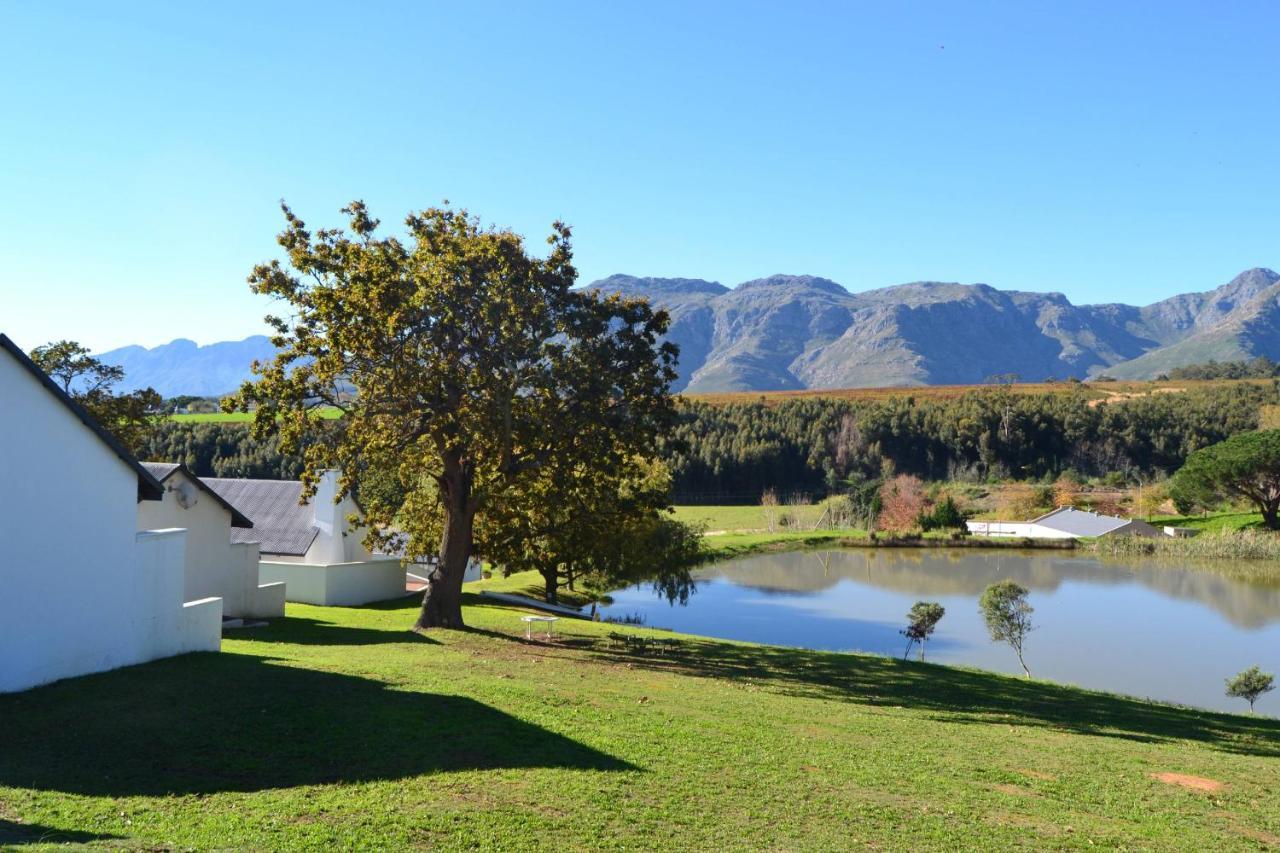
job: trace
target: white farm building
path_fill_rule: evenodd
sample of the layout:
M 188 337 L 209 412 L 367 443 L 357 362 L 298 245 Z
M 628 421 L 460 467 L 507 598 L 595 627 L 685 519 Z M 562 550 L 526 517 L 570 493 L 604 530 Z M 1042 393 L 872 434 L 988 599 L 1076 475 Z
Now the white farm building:
M 138 529 L 183 527 L 187 530 L 185 560 L 185 595 L 188 600 L 214 596 L 223 598 L 223 618 L 272 618 L 284 616 L 285 590 L 284 583 L 261 584 L 259 573 L 259 547 L 255 541 L 231 541 L 245 533 L 252 534 L 253 523 L 182 464 L 148 462 L 142 465 L 164 488 L 163 499 L 138 503 Z
M 230 528 L 231 543 L 259 543 L 259 583 L 285 583 L 287 600 L 311 604 L 355 606 L 406 594 L 406 573 L 398 557 L 371 554 L 363 545 L 365 529 L 350 520 L 361 516 L 360 508 L 350 496 L 339 499 L 338 471 L 325 471 L 313 497 L 302 503 L 303 483 L 295 481 L 217 478 L 202 478 L 206 485 L 251 520 L 252 528 Z
M 185 596 L 184 565 L 187 532 L 183 529 L 137 529 L 139 503 L 160 503 L 165 489 L 128 451 L 26 356 L 9 338 L 0 333 L 0 395 L 7 415 L 0 419 L 0 567 L 0 692 L 16 691 L 57 680 L 195 651 L 218 651 L 221 639 L 222 600 L 214 596 L 191 601 Z
M 1100 514 L 1071 507 L 1061 507 L 1029 521 L 967 521 L 967 528 L 971 534 L 984 536 L 1050 539 L 1065 539 L 1125 535 L 1145 537 L 1158 537 L 1163 535 L 1159 529 L 1144 521 Z

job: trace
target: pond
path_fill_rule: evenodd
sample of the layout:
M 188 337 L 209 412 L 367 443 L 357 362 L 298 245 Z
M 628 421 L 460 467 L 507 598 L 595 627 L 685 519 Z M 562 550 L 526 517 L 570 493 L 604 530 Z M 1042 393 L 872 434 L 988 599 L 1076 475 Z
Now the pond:
M 780 553 L 734 559 L 697 572 L 697 588 L 686 606 L 667 604 L 645 584 L 615 592 L 604 617 L 640 617 L 646 625 L 712 637 L 818 649 L 903 656 L 905 614 L 917 600 L 939 601 L 947 611 L 928 645 L 927 660 L 1021 674 L 1015 654 L 1007 645 L 991 643 L 978 610 L 977 600 L 987 584 L 1009 578 L 1029 589 L 1035 628 L 1024 645 L 1027 662 L 1036 678 L 1238 713 L 1248 706 L 1223 694 L 1225 678 L 1254 663 L 1271 672 L 1280 671 L 1280 571 L 1218 564 L 1216 568 L 1188 568 L 1141 558 L 1108 560 L 1046 552 L 867 548 L 833 551 Z M 1279 690 L 1259 700 L 1260 713 L 1280 715 Z

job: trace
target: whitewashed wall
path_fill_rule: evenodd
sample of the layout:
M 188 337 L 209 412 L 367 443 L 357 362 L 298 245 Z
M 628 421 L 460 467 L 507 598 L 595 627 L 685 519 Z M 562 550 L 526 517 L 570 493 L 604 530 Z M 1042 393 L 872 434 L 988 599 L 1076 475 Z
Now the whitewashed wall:
M 155 543 L 136 534 L 137 474 L 5 352 L 0 352 L 0 397 L 5 411 L 0 419 L 0 691 L 12 691 L 63 678 L 117 667 L 195 649 L 218 649 L 221 602 L 183 609 L 183 534 L 169 534 Z M 208 613 L 217 610 L 217 623 L 208 623 Z
M 1013 537 L 1051 539 L 1068 539 L 1077 538 L 1072 534 L 1029 522 L 967 521 L 966 525 L 970 534 L 995 537 Z
M 187 530 L 184 597 L 187 601 L 211 597 L 223 598 L 223 615 L 230 617 L 272 618 L 284 616 L 284 589 L 260 586 L 257 544 L 233 545 L 230 541 L 231 513 L 208 493 L 196 486 L 184 472 L 178 470 L 165 481 L 166 491 L 162 501 L 140 501 L 137 506 L 137 530 L 181 527 Z M 185 508 L 178 499 L 177 488 L 185 488 L 196 500 Z
M 356 606 L 406 595 L 406 573 L 398 558 L 384 558 L 367 561 L 322 565 L 270 560 L 260 562 L 260 577 L 265 582 L 283 582 L 286 586 L 286 596 L 289 601 L 329 606 Z

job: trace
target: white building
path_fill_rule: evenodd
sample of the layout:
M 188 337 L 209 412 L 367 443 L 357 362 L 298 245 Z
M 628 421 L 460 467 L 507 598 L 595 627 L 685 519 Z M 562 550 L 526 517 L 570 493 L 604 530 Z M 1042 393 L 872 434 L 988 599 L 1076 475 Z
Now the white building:
M 216 651 L 220 648 L 222 603 L 217 597 L 184 602 L 185 531 L 177 529 L 137 531 L 137 502 L 159 502 L 164 490 L 139 462 L 52 381 L 8 338 L 0 333 L 0 398 L 4 403 L 4 417 L 0 417 L 0 605 L 0 692 L 21 690 L 47 682 L 193 651 Z
M 329 471 L 324 474 L 312 499 L 301 503 L 302 482 L 219 478 L 203 478 L 203 482 L 252 521 L 253 529 L 231 528 L 230 538 L 233 543 L 258 541 L 260 550 L 259 579 L 262 583 L 285 582 L 287 600 L 312 604 L 353 606 L 400 596 L 406 594 L 406 573 L 398 557 L 371 554 L 362 544 L 366 529 L 350 523 L 350 518 L 360 516 L 360 507 L 348 496 L 334 502 L 338 492 L 338 471 Z
M 1094 537 L 1124 535 L 1147 537 L 1158 537 L 1162 535 L 1160 530 L 1145 521 L 1099 514 L 1070 507 L 1061 507 L 1027 522 L 969 521 L 965 523 L 971 534 L 995 537 L 1009 537 L 1051 539 L 1073 539 L 1083 537 Z
M 143 463 L 143 467 L 165 488 L 162 500 L 138 502 L 138 529 L 183 527 L 187 530 L 185 564 L 185 595 L 187 600 L 214 597 L 223 598 L 223 618 L 274 618 L 283 616 L 286 592 L 284 583 L 261 584 L 259 576 L 259 550 L 257 542 L 231 542 L 232 528 L 252 534 L 252 522 L 180 463 Z

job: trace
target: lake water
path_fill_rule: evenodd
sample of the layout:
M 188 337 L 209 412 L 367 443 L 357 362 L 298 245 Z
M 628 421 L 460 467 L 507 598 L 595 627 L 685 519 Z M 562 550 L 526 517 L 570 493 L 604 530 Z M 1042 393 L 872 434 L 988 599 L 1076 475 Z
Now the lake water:
M 1058 553 L 919 549 L 855 549 L 839 551 L 781 553 L 735 559 L 698 572 L 697 590 L 686 606 L 667 604 L 646 585 L 617 591 L 604 616 L 641 615 L 646 625 L 714 637 L 827 650 L 856 651 L 903 656 L 905 614 L 917 600 L 939 601 L 947 611 L 928 644 L 927 660 L 1022 673 L 1009 646 L 990 642 L 976 602 L 988 583 L 1011 578 L 1029 589 L 1035 628 L 1023 647 L 1028 664 L 1036 678 L 1222 710 L 1245 711 L 1247 703 L 1222 695 L 1225 678 L 1254 663 L 1271 672 L 1280 671 L 1280 568 L 1266 580 L 1234 576 L 1229 569 L 1192 569 L 1137 559 L 1111 561 Z M 1280 716 L 1280 689 L 1259 699 L 1258 712 Z

